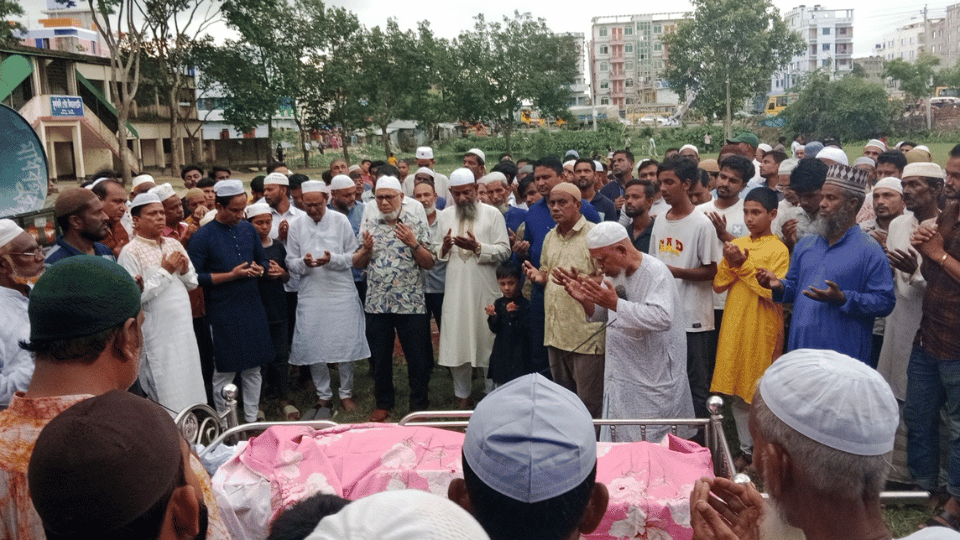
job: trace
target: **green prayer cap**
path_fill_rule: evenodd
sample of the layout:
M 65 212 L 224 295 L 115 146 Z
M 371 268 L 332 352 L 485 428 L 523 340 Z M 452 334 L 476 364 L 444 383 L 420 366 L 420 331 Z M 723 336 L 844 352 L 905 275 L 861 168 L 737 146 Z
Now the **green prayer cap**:
M 28 309 L 31 327 L 30 338 L 31 342 L 87 337 L 120 325 L 128 319 L 137 317 L 141 308 L 139 287 L 127 271 L 116 263 L 101 257 L 85 255 L 70 257 L 48 267 L 31 292 Z

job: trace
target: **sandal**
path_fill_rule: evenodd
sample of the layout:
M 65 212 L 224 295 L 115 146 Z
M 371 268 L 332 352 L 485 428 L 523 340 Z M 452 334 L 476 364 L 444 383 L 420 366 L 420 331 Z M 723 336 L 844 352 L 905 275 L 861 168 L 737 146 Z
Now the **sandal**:
M 945 527 L 956 531 L 960 531 L 960 516 L 945 510 L 939 514 L 929 519 L 924 525 L 924 527 Z
M 285 420 L 292 421 L 299 420 L 301 416 L 300 412 L 297 408 L 292 405 L 288 404 L 283 407 L 282 410 Z

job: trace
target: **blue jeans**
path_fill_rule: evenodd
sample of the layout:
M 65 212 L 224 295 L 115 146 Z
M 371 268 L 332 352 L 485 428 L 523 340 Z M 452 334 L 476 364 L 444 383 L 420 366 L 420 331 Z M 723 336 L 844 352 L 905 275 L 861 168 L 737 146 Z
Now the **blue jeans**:
M 939 451 L 941 410 L 945 406 L 951 427 L 949 461 L 949 474 L 947 490 L 951 496 L 960 498 L 960 432 L 957 428 L 960 423 L 960 359 L 941 360 L 927 354 L 920 347 L 914 346 L 907 369 L 908 380 L 904 419 L 908 432 L 907 450 L 909 470 L 920 488 L 927 490 L 938 490 L 940 449 Z

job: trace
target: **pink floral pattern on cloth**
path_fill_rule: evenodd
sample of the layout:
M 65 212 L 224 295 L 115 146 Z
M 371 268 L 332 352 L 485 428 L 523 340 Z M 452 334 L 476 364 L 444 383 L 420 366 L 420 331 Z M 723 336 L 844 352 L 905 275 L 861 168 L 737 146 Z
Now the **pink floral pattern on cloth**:
M 451 479 L 462 477 L 461 458 L 463 434 L 443 429 L 375 424 L 353 424 L 317 431 L 307 427 L 275 426 L 253 439 L 216 472 L 213 483 L 224 520 L 237 540 L 267 538 L 270 524 L 282 510 L 316 493 L 330 493 L 354 500 L 386 490 L 421 489 L 444 497 Z M 692 536 L 689 521 L 688 496 L 696 479 L 713 474 L 709 450 L 694 443 L 669 435 L 661 445 L 649 443 L 601 443 L 598 447 L 598 480 L 609 486 L 610 505 L 600 527 L 589 539 L 629 538 L 689 540 Z

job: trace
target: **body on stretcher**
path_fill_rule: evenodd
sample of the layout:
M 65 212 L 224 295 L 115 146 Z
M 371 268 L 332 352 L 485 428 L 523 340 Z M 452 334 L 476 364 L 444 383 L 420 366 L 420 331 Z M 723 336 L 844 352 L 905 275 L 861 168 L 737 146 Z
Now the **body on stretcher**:
M 233 457 L 215 472 L 213 484 L 224 519 L 236 540 L 267 538 L 270 523 L 282 510 L 318 492 L 331 493 L 353 500 L 388 489 L 423 489 L 445 497 L 448 484 L 454 477 L 462 477 L 461 461 L 462 433 L 468 422 L 471 411 L 414 412 L 395 424 L 365 424 L 339 425 L 328 421 L 260 422 L 222 429 L 229 421 L 221 421 L 219 430 L 206 429 L 201 457 L 243 434 L 265 431 L 260 437 L 239 444 Z M 705 429 L 706 448 L 670 434 L 662 442 L 598 443 L 598 480 L 607 485 L 611 495 L 610 506 L 599 529 L 588 538 L 615 538 L 632 537 L 690 539 L 688 496 L 696 479 L 710 475 L 732 478 L 734 473 L 730 452 L 722 430 L 722 400 L 716 396 L 709 401 L 710 419 L 628 420 L 596 419 L 598 425 L 650 426 L 651 430 L 667 425 L 674 435 L 685 425 Z M 914 500 L 923 492 L 884 493 L 886 502 Z

